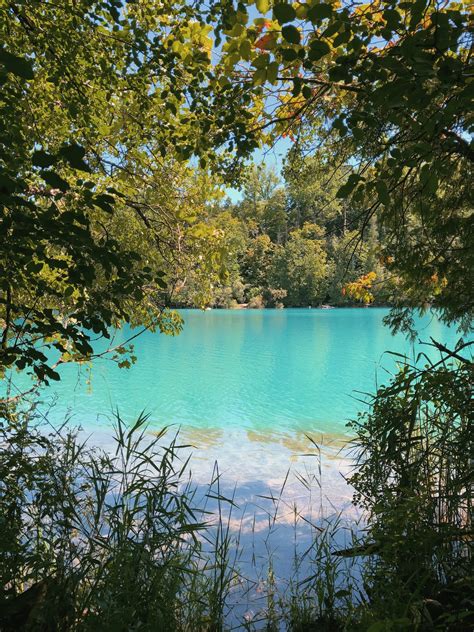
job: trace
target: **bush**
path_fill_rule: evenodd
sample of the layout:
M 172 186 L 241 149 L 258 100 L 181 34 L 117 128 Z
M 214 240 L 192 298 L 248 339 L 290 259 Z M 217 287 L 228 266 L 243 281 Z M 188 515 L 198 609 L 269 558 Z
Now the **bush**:
M 287 290 L 280 288 L 267 288 L 263 294 L 265 304 L 279 308 L 284 308 L 283 300 L 287 297 Z
M 473 372 L 471 363 L 465 360 L 455 367 L 443 360 L 422 370 L 406 366 L 387 387 L 379 389 L 369 414 L 362 416 L 352 427 L 356 432 L 355 445 L 358 451 L 358 468 L 350 480 L 356 491 L 355 501 L 367 511 L 368 529 L 367 543 L 362 548 L 362 554 L 372 554 L 363 572 L 372 614 L 386 620 L 388 615 L 395 619 L 408 619 L 406 629 L 470 630 L 474 622 L 474 594 L 471 557 L 473 488 L 472 483 L 473 426 L 472 422 L 471 395 Z
M 258 293 L 258 295 L 252 297 L 249 301 L 247 307 L 250 309 L 261 309 L 265 307 L 265 303 L 262 295 Z

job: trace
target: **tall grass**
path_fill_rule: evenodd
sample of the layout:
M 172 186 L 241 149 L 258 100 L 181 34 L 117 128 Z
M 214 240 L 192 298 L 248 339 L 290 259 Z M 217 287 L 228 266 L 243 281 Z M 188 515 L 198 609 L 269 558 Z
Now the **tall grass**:
M 310 621 L 333 622 L 336 605 L 349 594 L 342 589 L 341 561 L 333 557 L 333 538 L 341 523 L 337 520 L 318 527 L 313 524 L 314 538 L 308 550 L 300 552 L 295 535 L 293 557 L 293 576 L 283 583 L 272 568 L 271 534 L 278 526 L 280 508 L 285 504 L 285 483 L 278 494 L 268 496 L 267 568 L 255 614 L 251 619 L 239 615 L 238 601 L 255 587 L 255 581 L 244 577 L 239 567 L 239 533 L 234 532 L 233 512 L 237 510 L 234 495 L 224 497 L 217 463 L 203 500 L 197 501 L 197 492 L 188 474 L 188 448 L 174 435 L 164 448 L 165 430 L 153 436 L 147 430 L 147 418 L 143 415 L 130 427 L 117 414 L 111 451 L 94 448 L 67 427 L 45 434 L 43 426 L 36 426 L 30 415 L 10 413 L 0 431 L 0 528 L 1 536 L 0 567 L 0 630 L 146 630 L 214 632 L 237 628 L 279 630 L 303 630 Z M 308 520 L 294 508 L 295 534 L 299 521 Z
M 163 431 L 153 438 L 146 431 L 146 416 L 142 416 L 129 428 L 117 414 L 113 435 L 114 449 L 110 452 L 92 448 L 67 429 L 47 436 L 20 415 L 11 415 L 1 430 L 0 473 L 0 530 L 1 534 L 0 579 L 2 591 L 0 598 L 0 629 L 5 630 L 35 629 L 42 630 L 221 630 L 223 625 L 225 595 L 233 576 L 228 557 L 230 537 L 223 522 L 216 528 L 208 524 L 206 510 L 195 505 L 195 491 L 187 474 L 187 461 L 180 458 L 183 449 L 176 436 L 163 448 Z M 215 539 L 215 547 L 203 554 L 203 537 Z M 222 502 L 218 492 L 218 476 L 211 483 L 209 493 Z

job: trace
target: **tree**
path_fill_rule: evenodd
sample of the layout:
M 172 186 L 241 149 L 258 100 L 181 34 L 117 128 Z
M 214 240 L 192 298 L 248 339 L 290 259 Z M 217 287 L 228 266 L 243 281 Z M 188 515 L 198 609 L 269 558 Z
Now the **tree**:
M 109 328 L 125 322 L 173 332 L 179 330 L 179 320 L 165 311 L 172 270 L 196 242 L 196 187 L 186 161 L 195 154 L 202 163 L 226 161 L 214 151 L 221 141 L 222 111 L 210 104 L 221 96 L 218 87 L 212 92 L 210 25 L 205 24 L 205 16 L 186 2 L 83 0 L 79 3 L 13 2 L 0 6 L 0 85 L 0 195 L 1 225 L 0 264 L 4 272 L 0 285 L 1 367 L 31 368 L 40 380 L 60 378 L 55 368 L 59 362 L 92 357 L 92 337 L 109 335 Z
M 245 224 L 226 210 L 208 218 L 205 213 L 199 222 L 189 229 L 188 241 L 192 250 L 185 259 L 181 259 L 180 263 L 174 271 L 174 294 L 170 297 L 173 303 L 179 305 L 203 307 L 207 306 L 230 307 L 233 302 L 242 302 L 244 289 L 239 266 L 239 259 L 247 244 L 247 232 Z
M 279 243 L 285 240 L 287 228 L 286 197 L 280 181 L 273 169 L 267 169 L 263 163 L 259 165 L 252 164 L 246 171 L 243 178 L 243 200 L 235 206 L 234 213 L 240 218 L 247 222 L 253 236 L 263 233 L 269 234 L 274 242 Z
M 262 234 L 249 241 L 247 247 L 240 260 L 240 267 L 243 279 L 248 285 L 262 289 L 268 286 L 270 271 L 275 250 L 275 246 L 267 234 Z
M 261 230 L 268 234 L 273 243 L 280 244 L 284 243 L 287 239 L 288 227 L 287 198 L 287 193 L 283 188 L 279 188 L 266 203 L 264 207 L 261 219 Z
M 390 272 L 400 276 L 406 308 L 418 308 L 429 301 L 438 305 L 446 321 L 461 320 L 466 327 L 472 318 L 474 303 L 473 289 L 464 282 L 473 265 L 472 220 L 469 183 L 472 178 L 473 149 L 467 138 L 472 131 L 470 67 L 471 63 L 471 38 L 467 28 L 469 13 L 467 2 L 439 4 L 420 0 L 382 2 L 356 6 L 332 1 L 321 3 L 274 3 L 271 20 L 267 14 L 250 22 L 242 2 L 236 10 L 227 3 L 223 19 L 226 37 L 222 67 L 238 81 L 243 92 L 252 94 L 255 117 L 250 131 L 251 139 L 264 142 L 287 133 L 297 142 L 307 129 L 317 130 L 316 142 L 343 163 L 350 159 L 351 171 L 337 195 L 363 205 L 360 219 L 363 233 L 376 213 L 385 237 L 384 255 L 393 259 Z M 400 325 L 408 314 L 403 308 L 394 314 L 393 324 Z M 244 41 L 254 42 L 248 49 Z
M 283 301 L 286 305 L 295 306 L 302 306 L 318 304 L 324 301 L 327 290 L 327 268 L 326 253 L 324 249 L 324 232 L 319 226 L 312 224 L 306 224 L 300 229 L 296 229 L 290 233 L 287 244 L 277 248 L 270 277 L 272 287 L 286 290 L 287 294 Z
M 303 148 L 300 144 L 290 150 L 285 163 L 284 174 L 288 189 L 290 222 L 293 227 L 300 228 L 307 222 L 315 223 L 324 226 L 329 235 L 337 235 L 344 234 L 352 224 L 352 214 L 347 203 L 337 198 L 337 192 L 346 175 L 347 169 L 339 169 L 325 158 L 321 152 L 305 157 Z
M 329 269 L 328 290 L 329 300 L 332 304 L 339 305 L 348 304 L 352 302 L 352 298 L 345 290 L 346 284 L 354 281 L 364 272 L 364 268 L 362 260 L 360 256 L 360 250 L 354 254 L 354 245 L 357 241 L 359 236 L 358 231 L 353 230 L 340 237 L 333 236 L 329 240 Z

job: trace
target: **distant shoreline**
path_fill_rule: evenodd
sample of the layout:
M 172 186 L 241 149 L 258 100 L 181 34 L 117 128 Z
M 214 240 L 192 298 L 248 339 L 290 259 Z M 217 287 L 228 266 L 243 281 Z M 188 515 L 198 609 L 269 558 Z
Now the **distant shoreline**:
M 232 307 L 222 307 L 218 306 L 214 307 L 204 307 L 176 305 L 171 305 L 168 309 L 206 311 L 282 311 L 296 309 L 311 309 L 318 310 L 341 309 L 390 309 L 395 306 L 388 304 L 354 305 L 355 304 L 339 305 L 329 305 L 303 306 L 273 307 L 275 306 L 255 307 L 249 307 L 249 303 L 242 303 Z

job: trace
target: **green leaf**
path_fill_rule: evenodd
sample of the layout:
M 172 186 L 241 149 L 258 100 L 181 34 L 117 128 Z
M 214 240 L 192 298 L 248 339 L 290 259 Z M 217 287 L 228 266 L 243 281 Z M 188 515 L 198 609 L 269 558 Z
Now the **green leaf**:
M 335 119 L 333 124 L 333 128 L 339 131 L 340 135 L 343 136 L 347 133 L 347 128 L 343 120 L 339 117 Z
M 31 62 L 23 57 L 19 57 L 9 52 L 2 48 L 0 48 L 0 62 L 5 67 L 6 71 L 16 75 L 25 79 L 34 79 L 34 73 Z
M 362 180 L 361 176 L 357 174 L 351 174 L 348 178 L 347 182 L 342 186 L 339 189 L 336 194 L 336 197 L 341 198 L 347 198 L 352 192 L 358 183 L 358 182 Z
M 44 267 L 44 263 L 42 262 L 38 262 L 32 261 L 27 264 L 26 269 L 29 274 L 36 274 L 40 272 L 43 268 Z
M 383 19 L 387 22 L 387 26 L 391 29 L 395 29 L 400 25 L 401 18 L 400 14 L 394 9 L 386 9 L 383 13 Z
M 410 29 L 414 29 L 421 20 L 428 0 L 417 0 L 413 3 L 411 3 L 410 10 L 411 17 L 409 27 L 410 25 Z
M 115 199 L 113 196 L 105 194 L 100 194 L 95 197 L 93 201 L 95 205 L 101 208 L 108 213 L 113 213 L 114 208 L 113 206 L 115 203 Z
M 430 173 L 430 166 L 429 164 L 425 164 L 421 167 L 420 174 L 420 181 L 422 185 L 425 185 L 429 177 Z
M 431 194 L 435 193 L 438 187 L 438 178 L 435 172 L 429 164 L 425 164 L 421 169 L 420 174 L 420 181 L 424 189 L 425 193 Z
M 270 6 L 269 0 L 256 0 L 256 7 L 259 12 L 263 14 L 267 13 L 269 9 L 269 4 Z
M 273 62 L 268 65 L 266 72 L 267 70 L 267 81 L 271 83 L 275 83 L 277 79 L 279 67 L 279 65 L 277 62 Z
M 325 42 L 321 40 L 313 40 L 310 45 L 310 48 L 308 52 L 308 57 L 312 62 L 317 61 L 330 52 L 331 50 L 330 46 Z
M 113 6 L 112 5 L 109 9 L 111 15 L 114 21 L 118 24 L 120 24 L 120 12 L 117 7 Z
M 66 211 L 61 214 L 61 220 L 64 222 L 69 223 L 73 223 L 76 218 L 76 213 L 73 211 Z
M 299 31 L 295 26 L 291 25 L 287 25 L 282 28 L 282 34 L 285 40 L 293 44 L 300 44 L 301 39 L 301 35 Z
M 349 78 L 349 72 L 346 66 L 337 65 L 329 69 L 329 79 L 332 81 L 344 81 Z
M 297 97 L 300 93 L 302 88 L 302 82 L 301 78 L 297 77 L 293 77 L 293 86 L 292 93 L 293 97 Z
M 106 188 L 107 191 L 117 197 L 124 199 L 126 198 L 126 195 L 122 193 L 115 188 L 110 186 Z
M 252 61 L 252 64 L 255 68 L 264 69 L 267 67 L 270 62 L 270 55 L 268 54 L 264 54 L 260 55 Z
M 67 145 L 63 146 L 58 153 L 70 166 L 76 169 L 87 172 L 91 172 L 90 168 L 83 159 L 86 153 L 84 148 L 76 143 L 74 143 Z
M 318 4 L 312 7 L 308 11 L 307 16 L 310 21 L 314 23 L 317 23 L 321 21 L 326 18 L 330 18 L 332 14 L 332 8 L 330 5 L 322 3 L 323 4 Z
M 284 49 L 280 49 L 280 54 L 284 61 L 290 62 L 294 61 L 299 58 L 298 57 L 298 53 L 294 49 L 288 48 L 282 48 Z
M 385 206 L 388 206 L 390 202 L 390 198 L 387 186 L 384 181 L 379 180 L 375 182 L 375 186 L 378 196 L 379 201 Z
M 257 68 L 253 75 L 253 81 L 254 85 L 261 85 L 265 83 L 267 76 L 266 68 Z
M 55 172 L 51 171 L 41 171 L 41 176 L 45 182 L 53 188 L 58 189 L 64 192 L 69 190 L 70 186 L 66 180 L 65 180 Z
M 240 55 L 241 55 L 243 59 L 248 60 L 250 59 L 251 51 L 251 47 L 252 49 L 251 43 L 249 39 L 244 39 L 240 45 L 239 49 Z
M 333 47 L 336 48 L 342 44 L 347 42 L 351 39 L 351 34 L 350 30 L 346 30 L 339 33 L 336 37 L 333 42 Z
M 13 193 L 18 187 L 18 183 L 6 174 L 0 172 L 0 194 L 5 194 L 7 195 Z
M 330 23 L 327 28 L 323 31 L 322 36 L 323 37 L 330 37 L 336 33 L 342 28 L 343 28 L 343 23 L 339 21 L 335 21 Z
M 296 17 L 296 13 L 294 9 L 290 4 L 282 3 L 278 3 L 274 5 L 273 12 L 275 18 L 279 23 L 281 25 L 293 21 Z
M 35 166 L 41 167 L 43 168 L 52 166 L 56 161 L 56 157 L 42 150 L 38 150 L 33 153 L 32 158 L 32 164 Z

